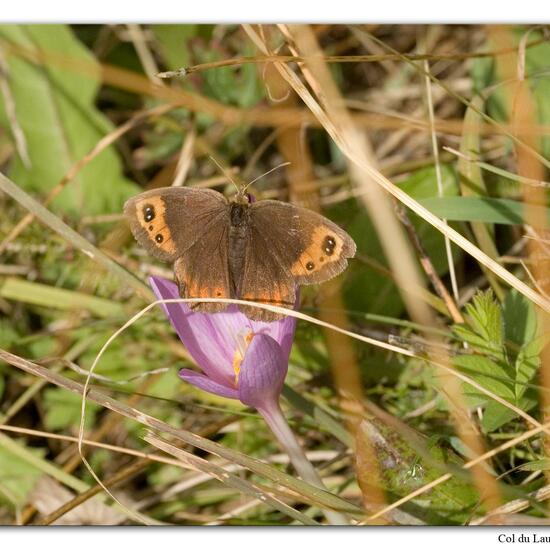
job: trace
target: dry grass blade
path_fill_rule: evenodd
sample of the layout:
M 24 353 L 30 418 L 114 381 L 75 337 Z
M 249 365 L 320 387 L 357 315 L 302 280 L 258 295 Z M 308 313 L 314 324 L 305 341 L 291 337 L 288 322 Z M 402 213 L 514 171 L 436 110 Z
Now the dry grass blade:
M 277 68 L 283 76 L 292 86 L 319 120 L 334 141 L 340 148 L 345 156 L 382 187 L 405 205 L 461 248 L 534 303 L 546 311 L 550 313 L 550 302 L 503 267 L 455 230 L 450 227 L 380 173 L 364 161 L 362 151 L 357 151 L 348 143 L 341 139 L 341 132 L 320 108 L 317 102 L 295 74 L 287 66 L 275 63 Z M 246 25 L 246 30 L 253 39 L 255 43 L 264 53 L 268 53 L 262 40 L 250 26 Z
M 19 187 L 4 175 L 0 173 L 0 190 L 6 193 L 28 210 L 38 219 L 44 224 L 60 235 L 73 246 L 98 263 L 108 271 L 119 278 L 123 282 L 136 290 L 144 299 L 151 299 L 152 293 L 147 286 L 83 237 Z
M 519 443 L 550 429 L 550 423 L 547 423 L 531 430 L 525 432 L 519 436 L 510 440 L 478 457 L 464 464 L 463 469 L 468 470 L 474 466 L 501 452 L 513 447 Z M 369 519 L 374 519 L 385 514 L 398 507 L 410 501 L 420 495 L 425 493 L 434 487 L 448 480 L 453 475 L 448 473 L 415 490 L 406 496 L 396 501 L 386 508 L 372 515 Z M 493 509 L 498 511 L 498 508 Z
M 399 286 L 422 286 L 418 268 L 392 209 L 388 198 L 372 179 L 372 172 L 382 176 L 375 166 L 365 135 L 360 133 L 346 109 L 339 91 L 323 60 L 323 55 L 311 30 L 306 26 L 290 26 L 288 31 L 285 26 L 279 25 L 285 36 L 296 44 L 296 48 L 307 60 L 302 70 L 308 82 L 317 95 L 322 106 L 311 95 L 292 72 L 288 71 L 293 77 L 290 81 L 297 91 L 308 99 L 308 104 L 320 118 L 321 122 L 341 149 L 345 147 L 349 159 L 353 160 L 349 169 L 368 195 L 367 207 L 394 273 L 400 280 Z M 454 377 L 440 383 L 445 385 L 449 395 L 448 401 L 456 430 L 463 441 L 476 455 L 483 455 L 484 444 L 474 424 L 468 415 L 458 380 Z M 497 506 L 500 502 L 498 487 L 492 477 L 485 468 L 475 466 L 474 479 L 489 507 Z M 419 300 L 411 300 L 406 292 L 404 301 L 414 321 L 435 327 L 436 321 L 427 305 Z M 435 362 L 446 365 L 448 358 L 434 348 L 430 353 Z M 283 75 L 288 67 L 276 65 Z M 253 30 L 249 29 L 249 34 L 254 38 Z M 362 169 L 368 167 L 369 171 Z
M 160 433 L 165 433 L 187 444 L 240 465 L 298 494 L 303 494 L 318 506 L 338 510 L 358 516 L 363 516 L 363 510 L 341 498 L 293 477 L 263 462 L 204 438 L 187 430 L 175 428 L 164 422 L 142 412 L 99 391 L 92 389 L 86 393 L 83 384 L 73 381 L 37 364 L 0 349 L 0 359 L 35 376 L 42 378 L 55 385 L 81 396 L 85 394 L 88 400 L 96 403 Z
M 319 525 L 318 522 L 289 506 L 277 498 L 265 492 L 254 483 L 241 478 L 221 467 L 176 447 L 166 440 L 151 433 L 144 436 L 144 440 L 152 445 L 177 458 L 185 465 L 190 468 L 207 474 L 213 478 L 218 479 L 221 483 L 233 488 L 244 494 L 254 498 L 269 505 L 304 525 Z
M 103 151 L 130 130 L 149 118 L 161 116 L 178 106 L 173 104 L 165 104 L 152 109 L 137 113 L 126 122 L 99 140 L 95 146 L 82 159 L 75 163 L 58 184 L 50 191 L 43 204 L 46 208 L 52 202 L 75 177 L 81 170 Z M 35 218 L 34 214 L 31 212 L 24 216 L 6 237 L 0 245 L 0 255 L 5 251 L 9 243 L 16 239 Z

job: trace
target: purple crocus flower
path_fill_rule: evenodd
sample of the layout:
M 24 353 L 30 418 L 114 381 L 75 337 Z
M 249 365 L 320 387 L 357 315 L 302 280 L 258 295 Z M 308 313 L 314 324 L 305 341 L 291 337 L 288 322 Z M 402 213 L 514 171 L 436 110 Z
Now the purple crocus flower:
M 191 310 L 184 302 L 161 304 L 176 332 L 202 372 L 185 369 L 179 370 L 180 377 L 197 387 L 220 396 L 237 399 L 249 406 L 256 408 L 288 454 L 296 469 L 304 480 L 324 489 L 323 482 L 309 462 L 298 441 L 286 422 L 278 403 L 288 368 L 288 361 L 295 331 L 296 318 L 288 316 L 281 320 L 269 323 L 251 320 L 239 311 L 237 305 L 230 303 L 225 311 L 217 313 L 202 313 Z M 150 285 L 159 300 L 179 299 L 178 287 L 172 282 L 159 277 L 150 277 Z M 326 516 L 330 523 L 338 525 L 347 523 L 347 519 L 339 512 L 325 511 Z
M 216 395 L 236 399 L 263 412 L 271 412 L 279 407 L 278 402 L 287 372 L 289 356 L 294 337 L 296 318 L 287 316 L 281 320 L 269 323 L 251 320 L 238 310 L 236 304 L 229 304 L 225 311 L 215 314 L 192 311 L 186 303 L 169 303 L 162 306 L 177 334 L 202 372 L 185 369 L 180 370 L 179 376 L 193 385 Z M 158 299 L 179 299 L 178 288 L 174 283 L 159 277 L 150 277 L 150 284 Z

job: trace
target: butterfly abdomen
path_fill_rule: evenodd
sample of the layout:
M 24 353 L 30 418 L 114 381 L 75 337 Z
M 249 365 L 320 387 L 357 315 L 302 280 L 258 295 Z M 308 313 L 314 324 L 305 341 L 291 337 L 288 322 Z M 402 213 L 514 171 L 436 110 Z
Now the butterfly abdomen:
M 230 280 L 233 297 L 238 297 L 239 293 L 237 282 L 239 281 L 244 265 L 247 240 L 249 225 L 249 204 L 233 203 L 230 206 L 229 252 L 228 258 L 229 262 Z

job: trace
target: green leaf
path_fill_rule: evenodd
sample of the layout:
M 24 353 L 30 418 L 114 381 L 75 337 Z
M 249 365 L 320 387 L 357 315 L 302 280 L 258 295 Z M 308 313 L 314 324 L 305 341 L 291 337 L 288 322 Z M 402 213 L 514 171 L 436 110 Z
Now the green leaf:
M 518 400 L 523 397 L 525 393 L 529 390 L 534 394 L 534 389 L 527 386 L 533 379 L 540 365 L 540 354 L 544 344 L 543 339 L 541 338 L 532 341 L 521 348 L 516 358 L 515 364 L 516 376 L 516 399 Z
M 10 175 L 22 188 L 44 195 L 60 182 L 74 164 L 85 156 L 113 126 L 109 121 L 94 105 L 95 97 L 100 84 L 100 67 L 91 54 L 75 37 L 67 25 L 0 25 L 0 48 L 3 42 L 28 50 L 45 52 L 46 60 L 43 64 L 36 64 L 15 55 L 9 56 L 9 85 L 15 104 L 16 117 L 25 137 L 31 163 L 27 169 L 18 157 L 10 168 Z M 55 200 L 52 207 L 74 215 L 119 212 L 124 200 L 136 192 L 138 188 L 123 176 L 121 162 L 114 147 L 110 146 L 98 155 L 78 173 Z M 48 53 L 63 57 L 82 69 L 66 68 L 47 59 Z M 9 126 L 2 99 L 0 103 L 0 125 L 9 130 Z
M 484 356 L 474 355 L 458 355 L 453 360 L 453 364 L 479 384 L 500 397 L 512 403 L 515 403 L 515 394 L 513 390 L 513 381 L 508 370 L 501 365 Z M 479 391 L 466 383 L 466 388 L 465 392 L 468 394 L 479 395 Z M 481 394 L 486 402 L 491 401 L 489 397 L 484 394 Z
M 481 427 L 484 433 L 489 433 L 494 431 L 501 427 L 501 426 L 514 419 L 517 415 L 513 410 L 495 401 L 489 401 L 484 409 L 483 416 L 481 423 Z
M 44 423 L 47 429 L 53 431 L 62 430 L 68 428 L 74 428 L 79 425 L 81 416 L 81 397 L 75 394 L 70 393 L 61 388 L 49 388 L 44 391 L 43 404 L 46 411 L 44 419 Z M 96 413 L 100 407 L 92 403 L 88 403 L 86 409 L 86 424 L 87 428 L 91 427 Z
M 430 197 L 419 201 L 422 205 L 435 215 L 453 221 L 481 222 L 512 225 L 520 225 L 526 223 L 524 204 L 518 201 L 506 199 L 483 197 Z M 530 206 L 537 212 L 531 216 L 543 216 L 550 223 L 550 209 L 542 206 Z
M 350 309 L 373 313 L 382 313 L 389 316 L 399 316 L 403 309 L 403 303 L 392 280 L 386 275 L 367 265 L 363 265 L 347 273 L 346 299 Z M 343 203 L 330 209 L 330 216 L 342 224 L 355 240 L 360 253 L 369 257 L 384 265 L 384 253 L 378 239 L 377 233 L 364 210 L 357 209 L 356 213 L 350 212 L 350 203 Z M 411 220 L 426 250 L 439 274 L 444 275 L 449 271 L 443 235 L 417 216 L 411 214 Z M 400 187 L 415 199 L 419 200 L 437 195 L 437 180 L 434 166 L 416 171 L 399 185 Z M 442 165 L 442 180 L 444 195 L 451 196 L 458 194 L 458 186 L 455 172 L 450 166 Z M 460 254 L 455 246 L 453 253 Z
M 503 320 L 499 304 L 495 300 L 491 291 L 487 292 L 478 292 L 473 298 L 472 304 L 467 304 L 466 308 L 473 330 L 488 342 L 492 343 L 496 353 L 500 356 L 503 343 Z
M 109 317 L 123 314 L 124 310 L 119 303 L 78 292 L 54 287 L 49 285 L 40 284 L 13 277 L 8 277 L 4 281 L 0 280 L 0 295 L 4 298 L 60 310 L 86 310 L 99 317 Z
M 520 346 L 529 342 L 535 338 L 537 329 L 536 311 L 531 301 L 529 300 L 515 289 L 511 289 L 506 295 L 503 305 L 503 314 L 506 340 L 514 343 Z
M 530 411 L 537 403 L 536 391 L 528 385 L 532 382 L 540 363 L 539 356 L 542 344 L 541 339 L 533 339 L 536 334 L 536 315 L 533 307 L 525 298 L 514 291 L 509 291 L 505 297 L 503 308 L 494 300 L 491 291 L 478 293 L 466 307 L 468 315 L 468 325 L 455 325 L 452 330 L 456 336 L 471 347 L 472 354 L 462 354 L 453 358 L 453 364 L 467 374 L 476 382 L 488 390 L 524 411 Z M 472 407 L 484 406 L 484 413 L 481 427 L 487 433 L 494 431 L 517 416 L 511 409 L 491 399 L 486 394 L 465 383 L 465 392 Z
M 0 502 L 10 502 L 17 506 L 23 506 L 26 502 L 28 494 L 33 488 L 38 479 L 43 475 L 43 471 L 28 463 L 11 453 L 0 444 Z M 29 449 L 29 452 L 38 457 L 43 457 L 45 453 L 45 449 Z

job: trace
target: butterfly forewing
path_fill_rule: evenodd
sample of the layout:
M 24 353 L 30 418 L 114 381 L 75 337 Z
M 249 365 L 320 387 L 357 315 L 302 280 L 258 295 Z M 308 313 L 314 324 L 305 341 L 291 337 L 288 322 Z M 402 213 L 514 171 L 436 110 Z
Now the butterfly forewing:
M 124 207 L 124 211 L 130 222 L 130 227 L 135 238 L 151 255 L 161 260 L 173 262 L 200 239 L 207 238 L 209 230 L 223 221 L 227 216 L 228 201 L 223 195 L 213 190 L 171 187 L 148 191 L 128 200 Z
M 174 272 L 182 298 L 230 298 L 230 285 L 228 269 L 228 240 L 229 224 L 227 199 L 218 192 L 204 189 L 176 188 L 164 188 L 143 193 L 129 200 L 125 206 L 125 213 L 129 218 L 132 231 L 139 243 L 146 248 L 151 255 L 165 261 L 174 262 Z M 190 303 L 192 309 L 208 312 L 216 312 L 227 308 L 225 303 Z

